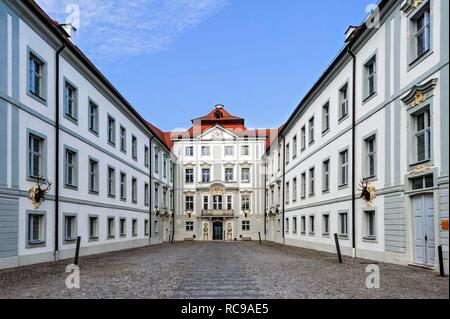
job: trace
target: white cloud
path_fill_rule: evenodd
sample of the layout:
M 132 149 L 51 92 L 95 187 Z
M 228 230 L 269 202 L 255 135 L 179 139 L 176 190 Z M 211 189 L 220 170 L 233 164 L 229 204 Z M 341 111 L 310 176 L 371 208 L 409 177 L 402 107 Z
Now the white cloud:
M 109 57 L 128 55 L 150 54 L 167 49 L 180 34 L 198 25 L 203 21 L 220 10 L 227 4 L 229 0 L 35 0 L 51 17 L 62 23 L 66 21 L 68 14 L 65 9 L 71 4 L 77 4 L 80 10 L 80 25 L 77 34 L 77 41 L 87 52 L 98 56 Z

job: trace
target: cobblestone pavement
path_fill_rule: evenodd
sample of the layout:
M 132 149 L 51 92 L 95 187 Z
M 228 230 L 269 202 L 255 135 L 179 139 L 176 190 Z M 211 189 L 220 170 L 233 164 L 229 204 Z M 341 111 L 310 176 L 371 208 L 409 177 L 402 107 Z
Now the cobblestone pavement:
M 260 244 L 252 242 L 226 243 L 219 242 L 207 243 L 186 242 L 173 245 L 166 244 L 82 258 L 80 263 L 81 271 L 81 289 L 71 291 L 65 287 L 65 269 L 69 261 L 24 267 L 15 269 L 0 271 L 0 298 L 149 298 L 153 299 L 170 298 L 233 298 L 346 298 L 449 298 L 449 278 L 439 278 L 435 273 L 421 269 L 380 263 L 381 283 L 380 289 L 367 290 L 365 283 L 368 274 L 365 271 L 369 261 L 344 259 L 344 265 L 337 264 L 335 255 L 269 243 Z

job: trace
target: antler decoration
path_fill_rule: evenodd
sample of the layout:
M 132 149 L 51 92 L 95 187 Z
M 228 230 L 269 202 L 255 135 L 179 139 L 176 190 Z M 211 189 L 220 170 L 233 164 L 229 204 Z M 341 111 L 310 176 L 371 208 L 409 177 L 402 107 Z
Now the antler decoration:
M 47 193 L 51 190 L 52 184 L 51 182 L 43 182 L 43 180 L 42 176 L 38 176 L 36 181 L 37 185 L 38 186 L 33 186 L 29 191 L 29 197 L 32 202 L 35 209 L 38 209 L 43 201 L 45 201 L 45 197 Z
M 376 193 L 376 188 L 368 181 L 364 180 L 360 182 L 360 187 L 362 188 L 358 191 L 361 191 L 361 198 L 362 198 L 366 201 L 367 205 L 369 208 L 372 207 L 372 204 L 374 200 L 375 200 L 377 196 Z

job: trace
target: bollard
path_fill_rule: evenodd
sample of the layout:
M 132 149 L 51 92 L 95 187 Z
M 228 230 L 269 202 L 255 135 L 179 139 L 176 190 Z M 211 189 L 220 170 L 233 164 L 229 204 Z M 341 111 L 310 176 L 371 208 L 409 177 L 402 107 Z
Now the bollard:
M 81 241 L 81 237 L 79 235 L 77 238 L 76 251 L 75 256 L 74 265 L 79 265 L 79 253 Z
M 259 240 L 261 246 L 262 244 L 261 233 L 259 231 L 258 235 L 259 233 Z
M 443 248 L 442 246 L 438 246 L 439 263 L 440 269 L 440 276 L 443 277 L 445 276 L 444 266 L 443 257 Z
M 338 234 L 334 234 L 335 239 L 336 247 L 339 263 L 341 264 L 343 263 L 340 247 L 339 241 Z

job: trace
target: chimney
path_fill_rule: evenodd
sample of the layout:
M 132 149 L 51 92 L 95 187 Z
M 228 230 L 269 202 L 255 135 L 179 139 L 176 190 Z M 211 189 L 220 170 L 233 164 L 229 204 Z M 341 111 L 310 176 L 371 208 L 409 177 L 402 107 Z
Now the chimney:
M 65 32 L 69 40 L 74 44 L 76 44 L 76 33 L 77 29 L 71 24 L 61 24 L 61 26 Z
M 350 39 L 351 38 L 353 33 L 358 27 L 359 26 L 355 26 L 351 25 L 351 27 L 350 25 L 345 33 L 345 42 L 348 43 Z

